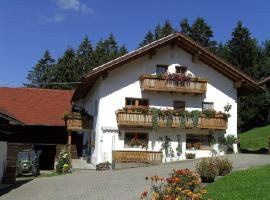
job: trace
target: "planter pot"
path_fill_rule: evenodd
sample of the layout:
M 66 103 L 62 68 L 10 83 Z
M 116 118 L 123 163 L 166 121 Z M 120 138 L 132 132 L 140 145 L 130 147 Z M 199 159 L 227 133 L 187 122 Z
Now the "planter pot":
M 210 183 L 214 182 L 215 178 L 216 177 L 205 177 L 201 176 L 201 178 L 202 182 L 206 183 Z
M 219 172 L 220 177 L 221 176 L 225 176 L 229 174 L 231 172 L 229 171 L 223 171 Z

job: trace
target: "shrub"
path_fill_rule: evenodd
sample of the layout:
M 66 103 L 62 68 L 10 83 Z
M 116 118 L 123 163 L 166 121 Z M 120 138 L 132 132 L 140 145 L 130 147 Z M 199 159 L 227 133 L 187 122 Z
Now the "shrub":
M 198 200 L 202 200 L 206 194 L 206 190 L 202 190 L 201 181 L 200 176 L 196 173 L 190 170 L 186 169 L 182 169 L 178 170 L 173 170 L 169 177 L 168 178 L 164 178 L 157 176 L 150 177 L 146 177 L 146 180 L 150 181 L 151 185 L 151 192 L 150 194 L 146 191 L 141 194 L 141 199 L 162 200 L 167 199 L 176 200 L 174 199 L 185 200 L 194 199 Z
M 196 164 L 196 170 L 200 175 L 202 179 L 203 182 L 213 182 L 215 178 L 218 174 L 218 168 L 215 159 L 211 158 L 205 158 Z
M 195 157 L 195 153 L 187 153 L 185 154 L 186 158 L 187 159 L 194 159 Z
M 218 169 L 219 175 L 224 175 L 230 172 L 232 169 L 233 168 L 232 161 L 231 161 L 227 158 L 216 158 L 216 164 Z
M 70 171 L 71 167 L 71 158 L 70 154 L 66 148 L 64 148 L 64 150 L 63 148 L 59 154 L 58 158 L 58 162 L 56 166 L 56 172 L 60 174 L 62 173 L 66 173 Z

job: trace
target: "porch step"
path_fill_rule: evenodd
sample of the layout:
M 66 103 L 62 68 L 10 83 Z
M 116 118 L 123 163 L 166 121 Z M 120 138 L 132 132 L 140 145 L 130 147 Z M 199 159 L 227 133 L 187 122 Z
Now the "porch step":
M 94 170 L 96 169 L 95 166 L 90 163 L 87 163 L 87 161 L 82 159 L 72 159 L 72 169 L 79 170 Z

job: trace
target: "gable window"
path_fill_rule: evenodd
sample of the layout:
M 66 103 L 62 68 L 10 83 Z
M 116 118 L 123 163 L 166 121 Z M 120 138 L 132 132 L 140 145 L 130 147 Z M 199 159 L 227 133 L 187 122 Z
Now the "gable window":
M 127 148 L 146 148 L 148 144 L 148 133 L 125 133 L 124 143 L 124 147 Z
M 202 110 L 214 110 L 214 103 L 212 102 L 202 102 Z
M 157 65 L 156 68 L 156 74 L 162 74 L 166 73 L 168 69 L 168 65 Z
M 174 101 L 173 104 L 174 110 L 184 111 L 185 109 L 185 101 Z
M 175 69 L 176 69 L 176 73 L 185 74 L 186 74 L 187 70 L 187 67 L 180 66 L 176 66 Z
M 211 135 L 207 135 L 193 134 L 187 134 L 186 137 L 186 148 L 189 149 L 209 149 L 210 147 L 210 145 Z
M 148 107 L 149 105 L 148 99 L 134 98 L 126 98 L 125 105 L 127 107 Z

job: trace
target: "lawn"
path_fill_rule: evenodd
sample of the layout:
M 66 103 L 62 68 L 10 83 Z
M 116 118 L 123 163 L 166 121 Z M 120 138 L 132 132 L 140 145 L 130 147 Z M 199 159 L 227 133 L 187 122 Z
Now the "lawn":
M 263 148 L 268 148 L 267 141 L 268 141 L 268 137 L 270 137 L 270 125 L 269 125 L 262 127 L 253 129 L 243 133 L 239 135 L 240 143 L 242 149 L 248 149 L 257 150 Z
M 206 188 L 208 192 L 208 198 L 215 200 L 270 200 L 270 185 L 269 187 L 270 179 L 270 165 L 261 167 L 251 168 L 247 170 L 232 172 L 231 174 L 224 177 L 213 183 L 208 185 Z

